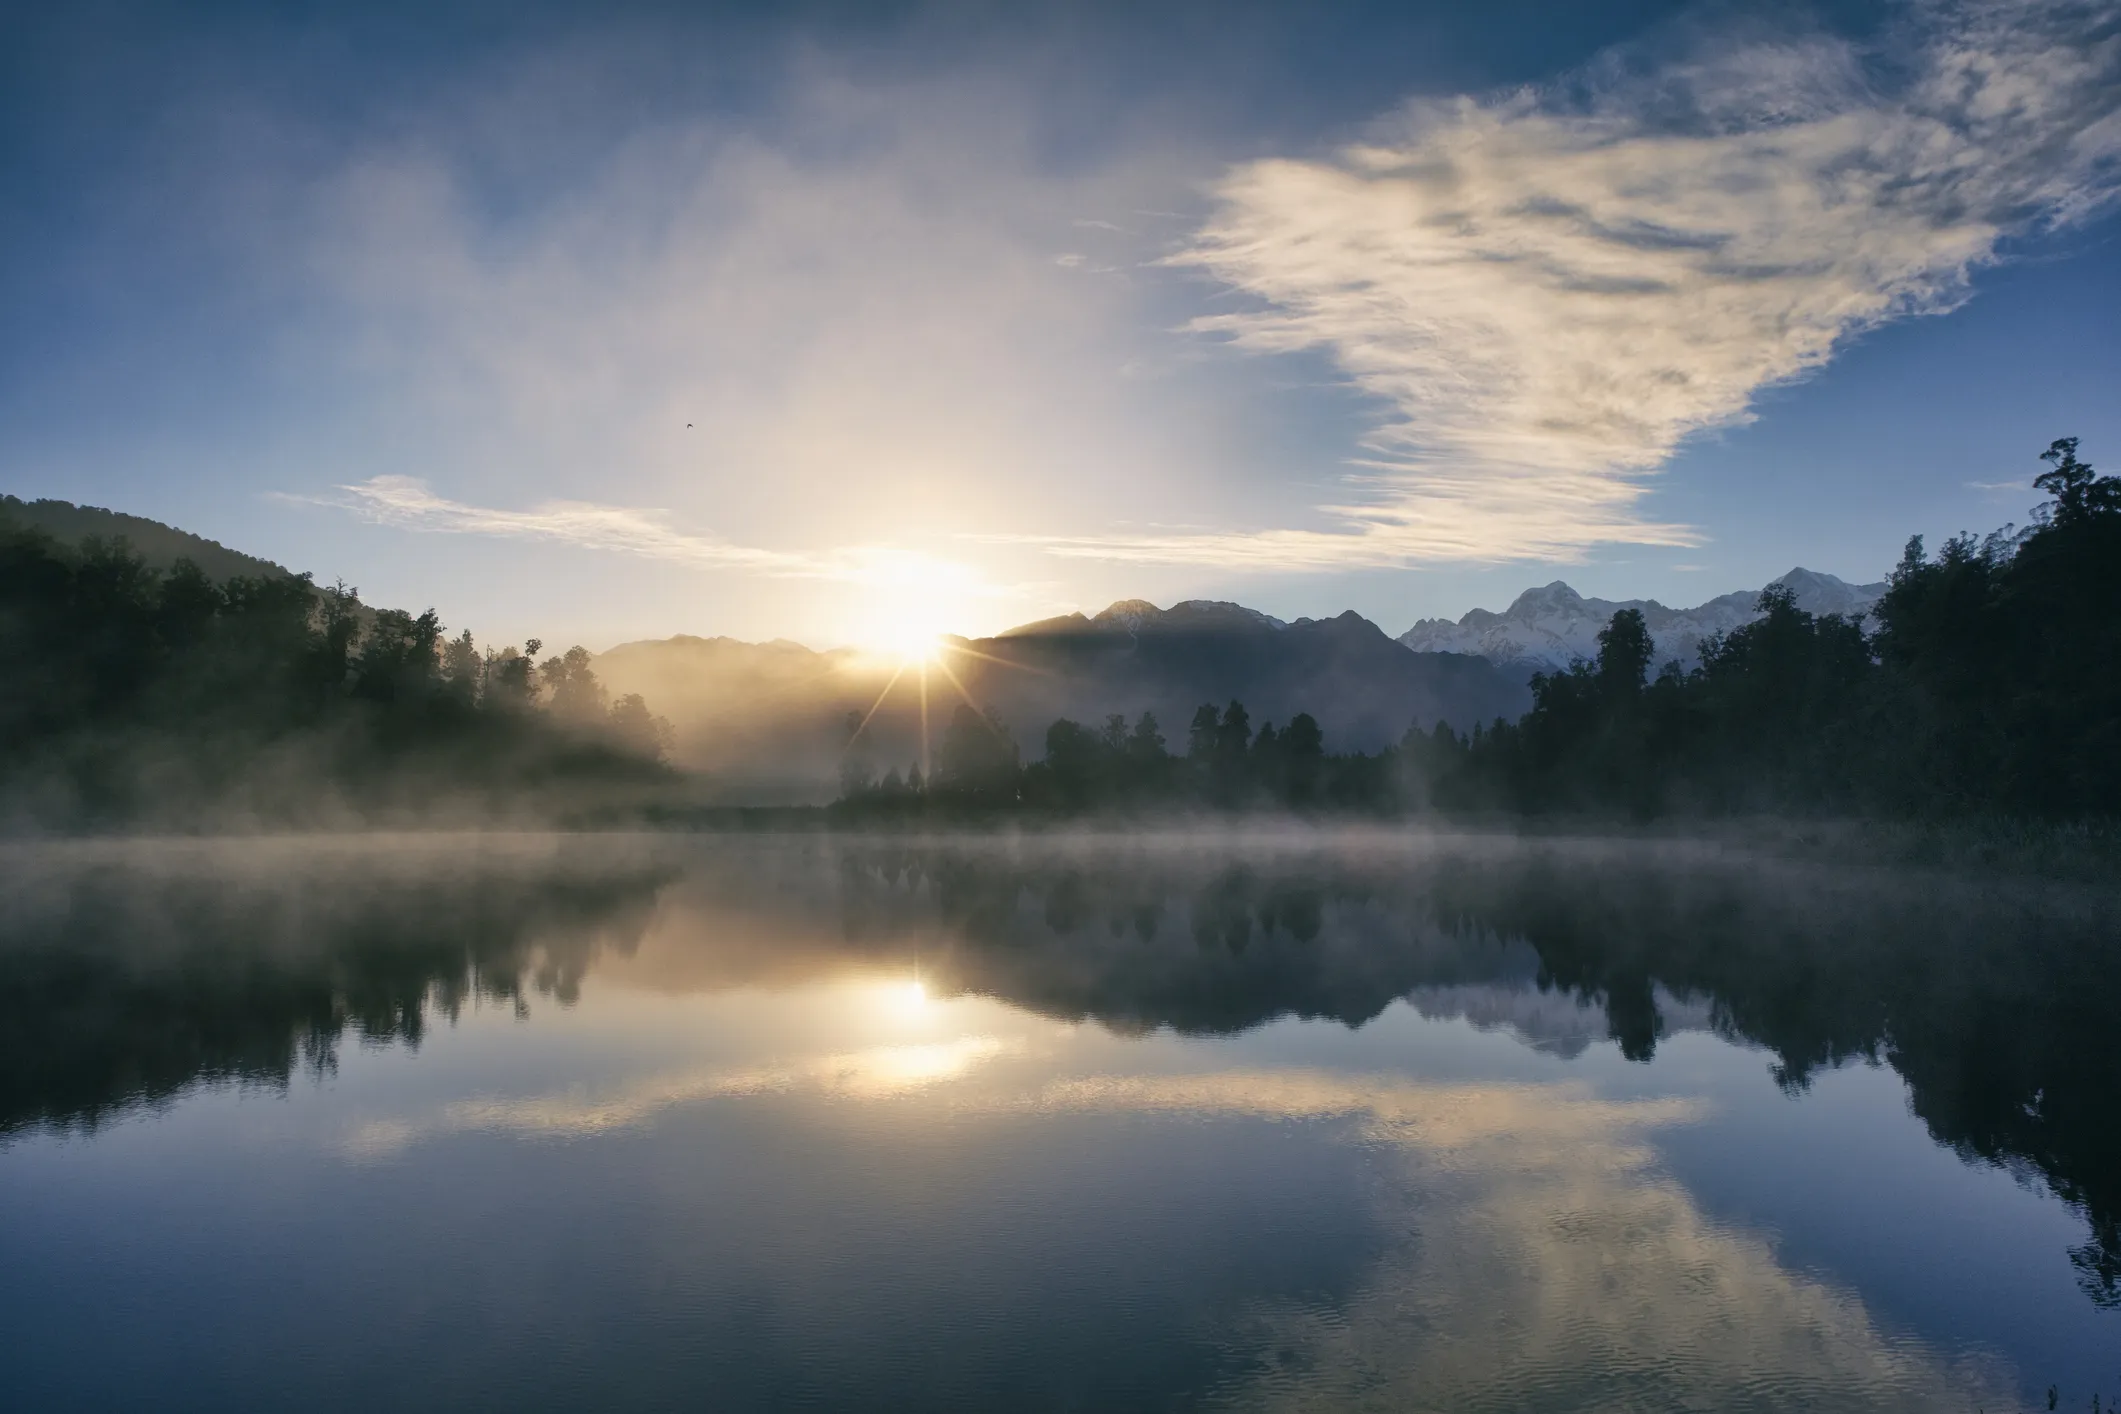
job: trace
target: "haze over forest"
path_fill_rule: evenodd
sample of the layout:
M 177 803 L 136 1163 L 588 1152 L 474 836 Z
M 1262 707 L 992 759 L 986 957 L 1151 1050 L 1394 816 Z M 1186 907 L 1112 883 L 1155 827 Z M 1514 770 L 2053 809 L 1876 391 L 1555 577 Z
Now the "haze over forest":
M 2121 335 L 2121 0 L 97 0 L 13 0 L 0 24 L 0 1409 L 631 1410 L 842 1410 L 2121 1411 Z
M 450 638 L 435 613 L 383 608 L 167 527 L 65 503 L 0 501 L 0 600 L 16 682 L 6 773 L 10 814 L 22 825 L 298 818 L 323 823 L 426 816 L 634 819 L 718 804 L 814 805 L 830 799 L 849 821 L 924 819 L 936 812 L 1245 810 L 1623 814 L 1762 812 L 2105 817 L 2121 799 L 2115 736 L 2121 725 L 2121 483 L 2079 458 L 2076 438 L 2049 446 L 2031 526 L 1951 539 L 1936 556 L 1915 536 L 1885 583 L 1857 587 L 1804 571 L 1690 611 L 1588 602 L 1558 583 L 1522 596 L 1509 613 L 1418 625 L 1398 642 L 1355 613 L 1286 623 L 1237 604 L 1124 602 L 979 640 L 944 637 L 892 657 L 693 637 L 539 656 L 542 642 L 483 648 L 468 629 Z M 1478 634 L 1472 653 L 1417 648 L 1424 636 Z

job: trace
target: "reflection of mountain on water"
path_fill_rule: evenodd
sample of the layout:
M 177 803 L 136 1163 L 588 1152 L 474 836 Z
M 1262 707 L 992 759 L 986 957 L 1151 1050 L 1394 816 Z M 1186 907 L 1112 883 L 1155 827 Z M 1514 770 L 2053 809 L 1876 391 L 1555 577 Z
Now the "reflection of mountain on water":
M 1167 1027 L 1188 1034 L 1237 1033 L 1282 1017 L 1326 1019 L 1359 1028 L 1401 999 L 1431 1019 L 1462 1019 L 1482 1030 L 1503 1030 L 1538 1049 L 1568 1058 L 1620 1034 L 1598 989 L 1554 989 L 1536 947 L 1485 926 L 1478 913 L 1448 918 L 1434 907 L 1435 878 L 1380 879 L 1312 861 L 1291 868 L 1254 865 L 1193 871 L 1182 863 L 1155 869 L 999 869 L 975 856 L 935 862 L 933 870 L 852 876 L 842 896 L 852 935 L 874 937 L 896 916 L 901 927 L 932 928 L 937 914 L 956 928 L 927 959 L 932 984 L 977 992 L 1057 1017 L 1093 1020 L 1127 1034 Z M 1674 1030 L 1711 1028 L 1711 1005 L 1657 989 L 1648 1045 Z
M 1532 973 L 1513 985 L 1466 984 L 1416 987 L 1405 998 L 1424 1019 L 1463 1020 L 1482 1032 L 1503 1032 L 1538 1051 L 1571 1060 L 1595 1042 L 1610 1039 L 1613 1030 L 1602 1001 L 1579 993 L 1543 990 L 1536 985 L 1537 955 L 1527 944 L 1514 944 L 1526 957 Z M 1705 1001 L 1679 998 L 1659 987 L 1654 996 L 1660 1021 L 1659 1036 L 1682 1031 L 1713 1031 L 1713 1007 Z
M 2092 1240 L 2071 1254 L 2090 1295 L 2121 1306 L 2121 1049 L 2112 1042 L 2121 1007 L 2121 934 L 2112 895 L 1996 881 L 1901 877 L 1877 870 L 1829 871 L 1617 847 L 1479 846 L 1356 858 L 1324 853 L 1237 865 L 1112 851 L 1098 860 L 1027 860 L 1001 851 L 891 852 L 848 860 L 841 897 L 849 936 L 872 937 L 923 919 L 947 941 L 929 960 L 936 979 L 1055 1015 L 1094 1018 L 1118 1029 L 1236 1030 L 1288 1014 L 1362 1024 L 1401 997 L 1423 1013 L 1502 1030 L 1566 1058 L 1607 1037 L 1630 1059 L 1651 1060 L 1662 1036 L 1699 1028 L 1771 1052 L 1777 1083 L 1798 1094 L 1818 1071 L 1859 1059 L 1890 1064 L 1910 1085 L 1912 1107 L 1937 1140 L 1967 1158 L 2037 1175 L 2092 1223 Z
M 917 956 L 930 989 L 980 992 L 1057 1018 L 1092 1019 L 1118 1032 L 1232 1033 L 1287 1015 L 1361 1026 L 1402 998 L 1420 1014 L 1502 1032 L 1564 1059 L 1609 1039 L 1640 1061 L 1676 1031 L 1704 1030 L 1769 1051 L 1777 1081 L 1796 1094 L 1819 1071 L 1857 1058 L 1890 1064 L 1909 1084 L 1911 1105 L 1940 1144 L 2041 1180 L 2092 1221 L 2093 1239 L 2073 1255 L 2095 1300 L 2121 1303 L 2121 973 L 2110 897 L 1861 871 L 1812 871 L 1644 849 L 1511 845 L 1195 852 L 1119 843 L 1093 849 L 720 840 L 455 854 L 430 849 L 178 860 L 110 856 L 0 868 L 0 1135 L 41 1124 L 78 1125 L 212 1081 L 284 1085 L 299 1065 L 329 1067 L 342 1035 L 417 1045 L 430 1021 L 477 999 L 521 1007 L 536 993 L 566 1004 L 601 955 L 630 952 L 645 935 L 699 959 L 691 986 L 770 985 Z

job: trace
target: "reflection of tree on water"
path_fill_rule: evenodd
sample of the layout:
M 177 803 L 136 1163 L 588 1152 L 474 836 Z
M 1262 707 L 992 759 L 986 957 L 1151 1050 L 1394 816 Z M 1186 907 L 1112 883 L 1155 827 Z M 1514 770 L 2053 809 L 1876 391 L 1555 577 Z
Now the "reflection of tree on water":
M 788 952 L 833 945 L 871 959 L 917 950 L 930 989 L 981 992 L 1053 1017 L 1096 1020 L 1118 1032 L 1232 1033 L 1292 1014 L 1362 1026 L 1399 998 L 1430 1015 L 1462 1017 L 1566 1056 L 1600 1033 L 1645 1061 L 1670 1029 L 1702 1026 L 1771 1052 L 1777 1083 L 1800 1093 L 1820 1070 L 1858 1059 L 1889 1064 L 1909 1083 L 1914 1112 L 1959 1155 L 2039 1178 L 2091 1221 L 2091 1240 L 2073 1255 L 2095 1301 L 2121 1305 L 2121 1054 L 2111 1042 L 2121 991 L 2110 901 L 1869 873 L 1813 872 L 1605 850 L 1262 852 L 1217 858 L 1150 847 L 1089 852 L 954 848 L 898 841 L 868 845 L 718 844 L 694 858 L 678 899 L 743 910 L 784 968 Z M 418 1043 L 430 1023 L 476 1000 L 520 1006 L 534 992 L 566 1004 L 602 949 L 631 950 L 674 871 L 607 860 L 601 865 L 296 871 L 244 883 L 208 873 L 83 870 L 0 887 L 0 1135 L 38 1124 L 92 1124 L 124 1107 L 163 1100 L 202 1079 L 284 1085 L 298 1065 L 331 1066 L 341 1036 Z M 709 950 L 735 944 L 707 932 L 692 941 Z
M 571 1005 L 586 970 L 601 947 L 630 947 L 645 925 L 659 879 L 641 875 L 552 876 L 513 870 L 421 878 L 375 870 L 305 871 L 268 881 L 105 868 L 84 870 L 10 890 L 0 920 L 0 1136 L 37 1124 L 92 1126 L 124 1110 L 169 1099 L 197 1082 L 285 1085 L 298 1066 L 329 1072 L 347 1032 L 368 1043 L 419 1044 L 436 1014 L 453 1021 L 468 1003 L 504 1004 L 525 1011 L 532 993 Z
M 1818 1072 L 1855 1060 L 1888 1064 L 1909 1083 L 1913 1111 L 1960 1156 L 2039 1178 L 2091 1222 L 2091 1240 L 2072 1254 L 2088 1294 L 2103 1305 L 2121 1305 L 2121 1052 L 2112 1041 L 2121 1006 L 2121 938 L 2110 899 L 1888 876 L 1696 863 L 1678 868 L 1613 852 L 1406 857 L 1375 865 L 1313 854 L 1239 865 L 1121 857 L 1043 862 L 997 852 L 912 850 L 887 845 L 842 859 L 842 906 L 853 938 L 942 923 L 954 951 L 930 962 L 937 984 L 985 992 L 1055 1016 L 1095 1018 L 1120 1031 L 1232 1032 L 1290 1014 L 1363 1025 L 1396 999 L 1452 988 L 1535 988 L 1602 1010 L 1606 1031 L 1629 1059 L 1651 1060 L 1678 1001 L 1728 1038 L 1772 1051 L 1776 1083 L 1799 1094 Z

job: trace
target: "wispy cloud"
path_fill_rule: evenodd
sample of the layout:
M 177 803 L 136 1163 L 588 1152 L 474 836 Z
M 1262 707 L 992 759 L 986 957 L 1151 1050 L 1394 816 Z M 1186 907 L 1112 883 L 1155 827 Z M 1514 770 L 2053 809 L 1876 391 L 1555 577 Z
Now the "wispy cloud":
M 1346 499 L 1320 507 L 1316 528 L 1072 537 L 1039 541 L 1057 555 L 1295 570 L 1432 560 L 1571 559 L 1599 542 L 1689 546 L 1695 531 L 1643 515 L 1646 481 L 1692 433 L 1745 421 L 1759 389 L 1816 371 L 1852 336 L 1899 317 L 1952 310 L 2008 238 L 2078 221 L 2111 203 L 2121 182 L 2121 33 L 2104 6 L 2026 1 L 1920 6 L 1876 54 L 1827 36 L 1729 44 L 1648 69 L 1625 54 L 1558 90 L 1410 103 L 1359 143 L 1326 157 L 1258 160 L 1231 169 L 1215 187 L 1216 211 L 1169 263 L 1206 272 L 1250 305 L 1194 319 L 1190 327 L 1259 354 L 1318 351 L 1383 408 Z
M 662 121 L 634 124 L 636 57 L 627 45 L 542 54 L 459 83 L 357 140 L 314 144 L 325 157 L 224 154 L 216 170 L 277 172 L 243 209 L 259 212 L 231 237 L 291 301 L 286 353 L 349 391 L 346 416 L 310 484 L 288 488 L 406 529 L 546 540 L 730 572 L 703 582 L 693 608 L 725 631 L 845 642 L 874 617 L 914 617 L 977 633 L 1059 604 L 1022 557 L 970 550 L 956 533 L 1016 523 L 1058 524 L 1077 507 L 1150 485 L 1178 500 L 1220 466 L 1221 422 L 1113 370 L 1168 333 L 1139 316 L 1140 291 L 1111 270 L 1152 253 L 1149 241 L 1076 225 L 1179 187 L 1202 162 L 1162 137 L 1055 166 L 1037 152 L 1036 96 L 984 71 L 883 77 L 821 50 L 760 76 L 772 98 L 755 114 L 679 102 Z M 606 116 L 549 163 L 527 136 L 576 103 Z M 494 202 L 494 171 L 526 174 L 514 198 Z M 878 582 L 904 589 L 879 605 Z M 746 581 L 786 582 L 759 594 Z
M 416 532 L 475 535 L 538 541 L 778 578 L 826 580 L 875 588 L 915 588 L 980 597 L 1014 597 L 1020 587 L 993 584 L 970 566 L 896 546 L 864 545 L 814 552 L 786 551 L 737 544 L 678 528 L 664 511 L 567 500 L 546 501 L 521 511 L 471 505 L 439 496 L 418 478 L 382 474 L 363 482 L 338 487 L 335 497 L 301 498 L 347 510 L 371 522 Z

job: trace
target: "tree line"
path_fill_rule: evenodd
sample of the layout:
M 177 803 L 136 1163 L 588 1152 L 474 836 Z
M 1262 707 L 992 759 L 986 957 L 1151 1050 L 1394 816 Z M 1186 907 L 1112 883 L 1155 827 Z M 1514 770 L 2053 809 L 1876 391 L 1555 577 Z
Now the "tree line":
M 48 826 L 164 817 L 235 808 L 281 817 L 326 794 L 353 811 L 379 804 L 407 806 L 453 791 L 498 802 L 573 782 L 662 779 L 669 728 L 637 695 L 610 701 L 581 647 L 538 661 L 539 642 L 482 651 L 468 631 L 448 639 L 436 614 L 369 608 L 349 587 L 318 588 L 308 576 L 236 576 L 217 583 L 189 559 L 159 573 L 121 538 L 66 545 L 0 510 L 0 815 Z
M 1047 728 L 1043 759 L 1026 764 L 1000 718 L 960 704 L 944 730 L 931 772 L 877 773 L 863 758 L 854 719 L 839 810 L 856 816 L 999 808 L 1060 812 L 1173 808 L 1626 815 L 1795 811 L 1892 817 L 1984 814 L 2077 819 L 2121 813 L 2121 480 L 2079 460 L 2077 438 L 2055 440 L 2034 485 L 2048 496 L 2027 528 L 1953 537 L 1935 554 L 1911 538 L 1871 619 L 1809 614 L 1783 586 L 1762 592 L 1759 619 L 1704 643 L 1698 665 L 1654 664 L 1654 641 L 1639 610 L 1620 610 L 1599 634 L 1597 657 L 1531 679 L 1533 706 L 1518 722 L 1413 724 L 1398 746 L 1375 753 L 1331 753 L 1310 713 L 1254 730 L 1242 702 L 1200 706 L 1175 753 L 1152 714 L 1093 727 L 1063 719 Z
M 1243 702 L 1233 700 L 1221 709 L 1203 703 L 1191 719 L 1182 751 L 1172 752 L 1154 713 L 1144 712 L 1132 722 L 1115 713 L 1096 728 L 1062 718 L 1046 729 L 1043 758 L 1025 764 L 1006 724 L 991 711 L 958 704 L 942 733 L 930 772 L 890 769 L 881 778 L 855 749 L 843 767 L 840 809 L 847 814 L 876 814 L 1008 807 L 1059 812 L 1184 807 L 1224 810 L 1279 808 L 1364 808 L 1388 804 L 1392 754 L 1329 754 L 1316 718 L 1300 712 L 1281 728 L 1267 721 L 1255 732 Z

